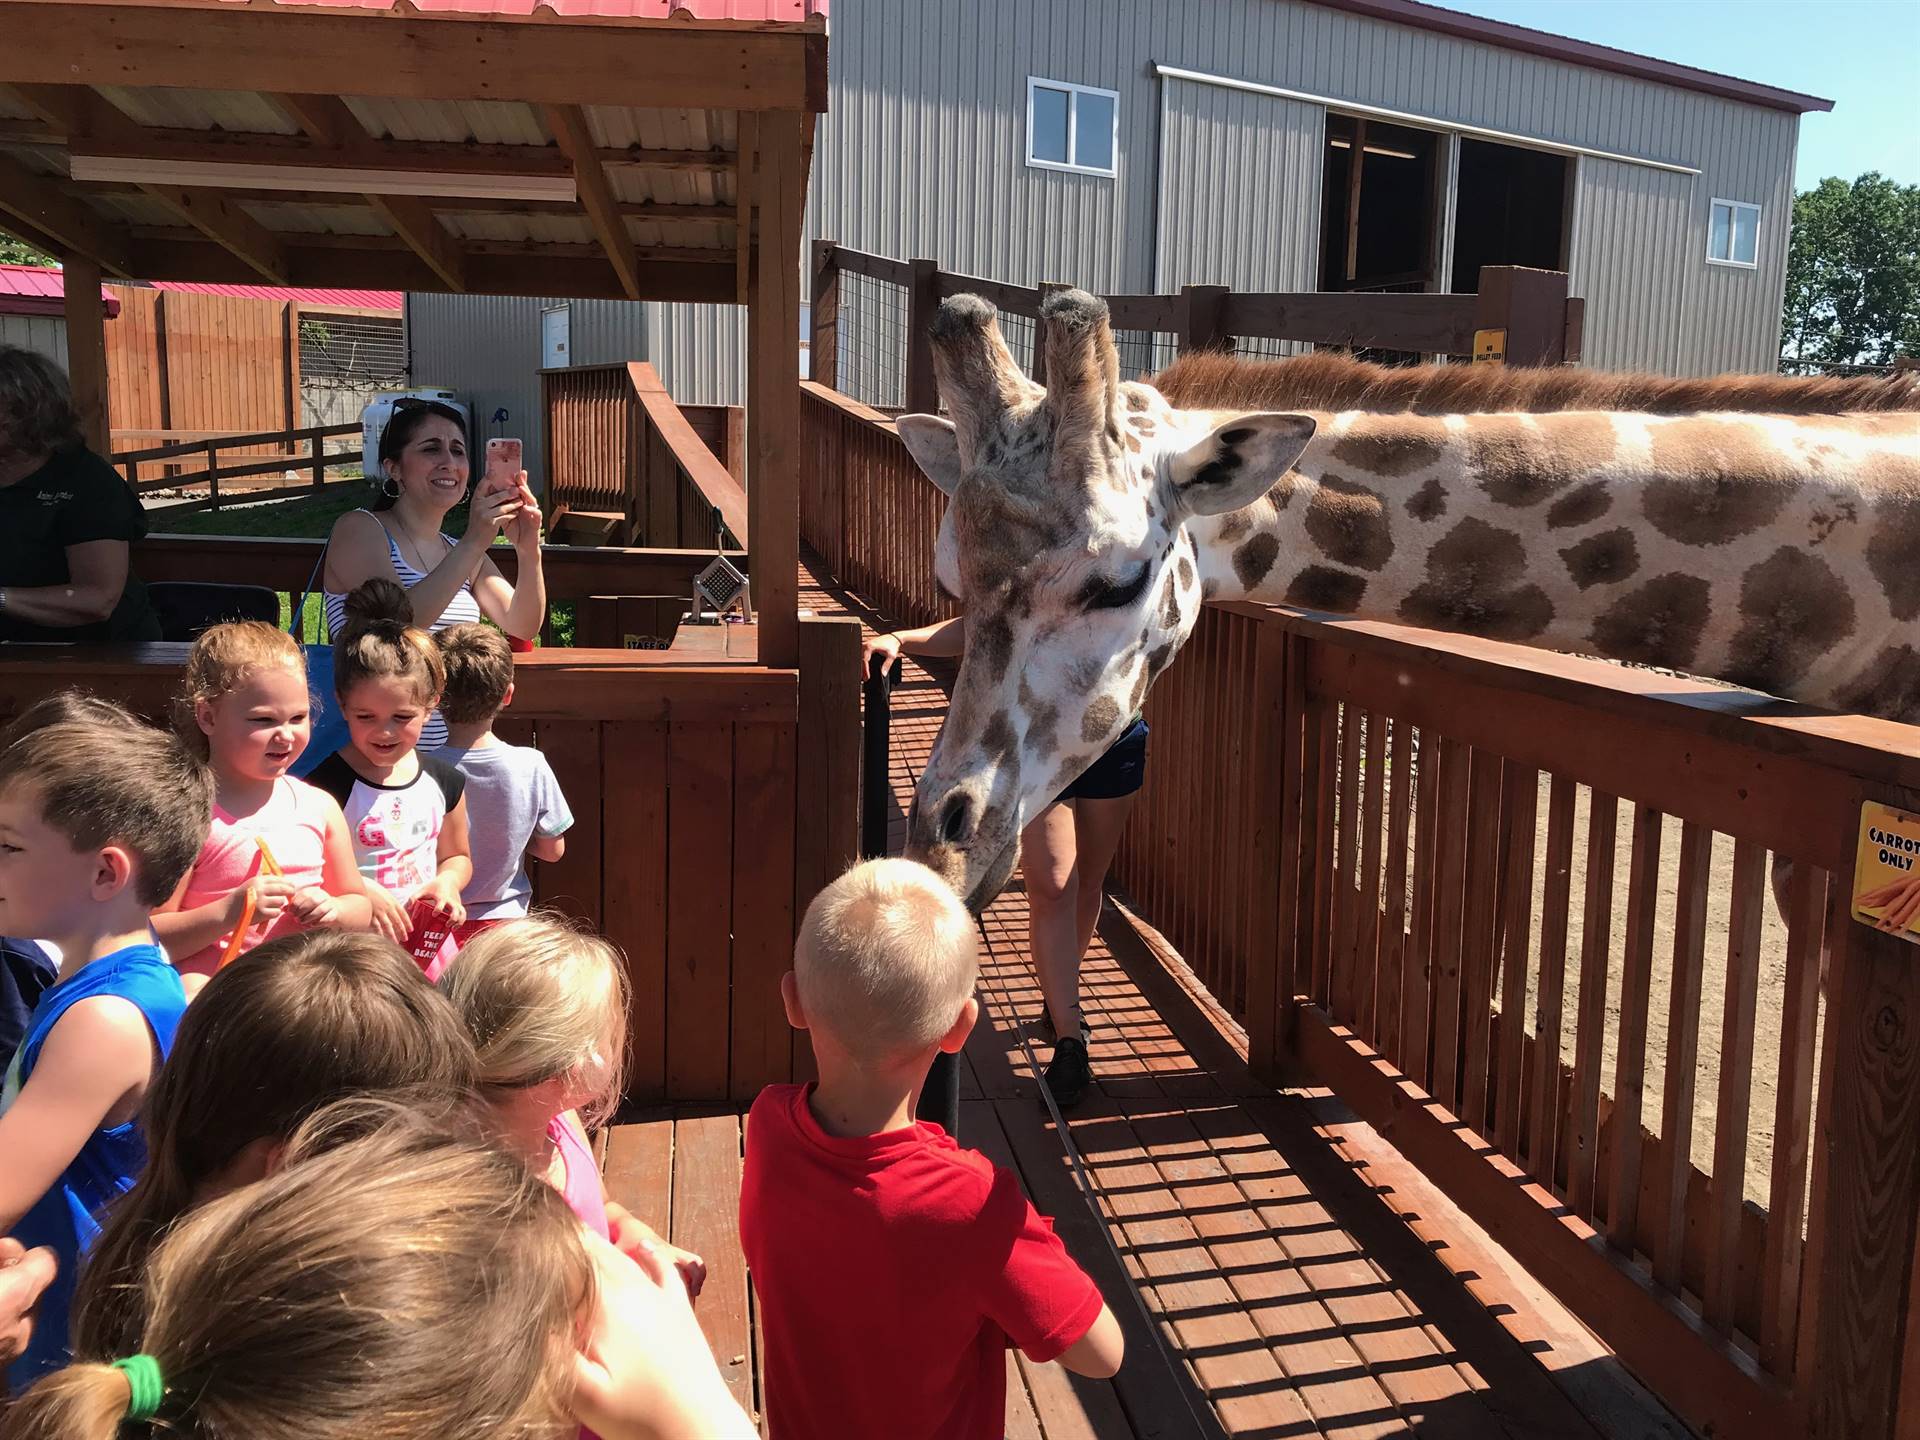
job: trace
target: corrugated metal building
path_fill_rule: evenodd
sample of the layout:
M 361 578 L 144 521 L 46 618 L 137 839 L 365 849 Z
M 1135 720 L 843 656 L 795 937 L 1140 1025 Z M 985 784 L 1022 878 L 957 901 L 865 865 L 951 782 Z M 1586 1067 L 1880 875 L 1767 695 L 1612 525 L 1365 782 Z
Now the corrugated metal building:
M 1593 365 L 1684 373 L 1772 369 L 1776 363 L 1799 116 L 1827 101 L 1401 0 L 979 0 L 837 0 L 832 16 L 831 107 L 818 136 L 807 234 L 890 255 L 935 257 L 944 268 L 1027 284 L 1055 279 L 1110 293 L 1168 292 L 1186 283 L 1222 283 L 1241 290 L 1474 289 L 1480 264 L 1519 263 L 1565 268 L 1588 305 L 1585 358 Z M 483 414 L 505 405 L 519 429 L 535 431 L 543 317 L 539 302 L 410 296 L 414 376 L 472 391 Z M 684 401 L 738 400 L 742 343 L 731 312 L 578 301 L 543 324 L 551 337 L 564 323 L 571 363 L 650 358 Z M 889 314 L 877 313 L 842 354 L 886 366 Z M 1349 209 L 1354 154 L 1363 156 L 1358 201 Z

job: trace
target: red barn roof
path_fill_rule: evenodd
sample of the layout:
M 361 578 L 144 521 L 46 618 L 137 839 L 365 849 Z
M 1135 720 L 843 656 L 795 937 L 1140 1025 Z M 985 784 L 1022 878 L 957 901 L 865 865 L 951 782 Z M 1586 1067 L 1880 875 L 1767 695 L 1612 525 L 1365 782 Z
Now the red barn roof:
M 411 0 L 417 11 L 499 15 L 530 15 L 543 8 L 562 16 L 611 18 L 669 19 L 679 15 L 699 21 L 729 20 L 764 23 L 799 22 L 828 14 L 829 0 Z M 280 4 L 387 10 L 394 8 L 394 0 L 277 0 Z
M 64 316 L 64 283 L 60 268 L 8 264 L 0 264 L 0 314 Z M 117 317 L 121 303 L 103 285 L 101 295 L 105 314 L 109 318 Z
M 316 309 L 332 308 L 389 311 L 397 316 L 402 312 L 404 295 L 402 291 L 258 286 L 218 283 L 155 281 L 152 287 L 157 290 L 245 299 L 258 299 L 281 303 L 292 301 Z

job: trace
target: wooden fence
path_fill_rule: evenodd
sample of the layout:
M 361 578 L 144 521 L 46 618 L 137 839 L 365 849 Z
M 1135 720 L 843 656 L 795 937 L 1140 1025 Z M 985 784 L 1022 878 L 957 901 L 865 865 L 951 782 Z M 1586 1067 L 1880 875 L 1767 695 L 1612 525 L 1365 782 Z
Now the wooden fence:
M 731 544 L 743 548 L 747 541 L 747 502 L 741 480 L 712 450 L 708 437 L 724 439 L 737 467 L 745 430 L 726 407 L 715 407 L 699 416 L 705 437 L 669 395 L 650 364 L 635 362 L 542 370 L 550 502 L 554 509 L 619 516 L 621 541 L 650 547 L 714 547 L 721 539 L 713 520 L 718 513 Z
M 238 498 L 256 500 L 266 491 L 320 490 L 333 485 L 366 483 L 358 473 L 363 459 L 357 422 L 287 431 L 214 436 L 141 449 L 117 451 L 109 458 L 138 495 L 206 488 L 206 498 L 167 507 L 179 513 L 215 509 Z M 328 482 L 328 468 L 349 468 L 356 472 L 351 478 Z M 345 449 L 328 449 L 326 441 L 343 436 L 353 436 L 356 443 Z M 141 472 L 156 467 L 168 473 L 148 479 Z M 185 469 L 185 461 L 198 461 L 200 469 Z M 239 462 L 223 451 L 253 458 Z
M 1581 355 L 1585 301 L 1568 295 L 1565 273 L 1513 267 L 1484 267 L 1478 294 L 1394 293 L 1238 293 L 1218 285 L 1188 285 L 1175 295 L 1112 295 L 1105 297 L 1114 331 L 1171 337 L 1174 351 L 1233 350 L 1237 339 L 1253 338 L 1355 349 L 1376 349 L 1462 357 L 1494 352 L 1513 365 L 1576 363 Z M 1029 349 L 1033 378 L 1044 384 L 1044 323 L 1039 320 L 1041 304 L 1058 283 L 1030 287 L 941 270 L 934 261 L 891 259 L 821 240 L 814 243 L 809 378 L 830 389 L 839 386 L 843 275 L 856 275 L 895 289 L 900 322 L 880 341 L 904 347 L 901 404 L 908 411 L 932 413 L 939 409 L 929 328 L 933 313 L 943 298 L 962 293 L 979 294 L 1007 315 L 1035 322 Z
M 239 435 L 293 430 L 301 424 L 297 304 L 117 285 L 110 287 L 122 305 L 120 316 L 105 327 L 113 444 L 126 448 L 183 438 L 185 433 Z
M 1488 1229 L 1688 1422 L 1712 1435 L 1888 1436 L 1920 1433 L 1920 1317 L 1913 1314 L 1920 1225 L 1920 971 L 1911 948 L 1848 917 L 1863 801 L 1920 811 L 1920 731 L 1884 722 L 1803 712 L 1739 691 L 1491 642 L 1232 603 L 1208 606 L 1190 644 L 1147 701 L 1154 758 L 1115 866 L 1118 883 L 1242 1023 L 1259 1074 L 1327 1084 Z M 814 385 L 804 395 L 803 537 L 843 580 L 903 624 L 946 613 L 930 581 L 931 522 L 941 502 L 882 417 Z M 1795 863 L 1784 919 L 1776 917 L 1766 882 L 1771 854 Z

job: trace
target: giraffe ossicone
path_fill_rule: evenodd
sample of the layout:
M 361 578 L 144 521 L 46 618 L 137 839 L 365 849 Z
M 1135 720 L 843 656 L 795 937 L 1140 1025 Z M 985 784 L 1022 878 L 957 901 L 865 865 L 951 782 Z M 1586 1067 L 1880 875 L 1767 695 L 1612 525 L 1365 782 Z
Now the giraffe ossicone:
M 1104 302 L 1067 290 L 1045 303 L 1045 389 L 1012 360 L 989 303 L 968 294 L 944 302 L 931 329 L 945 417 L 902 415 L 897 430 L 919 465 L 950 498 L 935 550 L 938 583 L 965 606 L 969 636 L 949 715 L 916 790 L 907 846 L 980 909 L 1011 873 L 1020 828 L 1118 736 L 1191 632 L 1205 598 L 1249 598 L 1688 670 L 1804 702 L 1920 720 L 1920 407 L 1876 414 L 1672 413 L 1597 410 L 1445 414 L 1243 409 L 1193 399 L 1177 408 L 1148 383 L 1123 382 Z

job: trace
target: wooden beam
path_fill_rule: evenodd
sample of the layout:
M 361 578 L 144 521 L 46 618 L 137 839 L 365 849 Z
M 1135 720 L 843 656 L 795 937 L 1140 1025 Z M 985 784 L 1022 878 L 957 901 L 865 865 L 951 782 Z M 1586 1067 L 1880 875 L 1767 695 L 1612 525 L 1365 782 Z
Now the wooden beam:
M 714 27 L 680 21 L 423 13 L 404 8 L 379 13 L 183 4 L 107 6 L 81 3 L 6 3 L 7 44 L 0 54 L 0 81 L 380 96 L 415 100 L 544 102 L 714 110 L 824 109 L 825 29 L 819 26 Z
M 631 299 L 602 256 L 554 255 L 552 247 L 536 247 L 535 253 L 504 255 L 470 252 L 467 264 L 468 293 L 515 296 Z M 341 248 L 304 244 L 310 237 L 291 237 L 286 249 L 290 285 L 361 289 L 397 289 L 429 293 L 448 293 L 445 281 L 403 245 L 384 249 Z M 136 238 L 131 244 L 132 270 L 145 278 L 240 284 L 258 283 L 254 271 L 222 248 L 184 231 L 154 238 Z M 721 262 L 652 258 L 638 263 L 641 299 L 682 303 L 735 304 L 734 276 L 729 252 L 719 252 Z M 392 237 L 377 237 L 393 246 Z
M 743 112 L 737 118 L 737 141 L 735 239 L 737 262 L 737 291 L 740 304 L 747 304 L 750 287 L 753 253 L 752 243 L 757 137 L 757 116 Z
M 85 133 L 94 108 L 101 102 L 93 91 L 81 86 L 65 84 L 18 84 L 9 87 L 19 102 L 39 119 L 47 130 L 64 138 Z
M 759 658 L 764 665 L 790 668 L 798 663 L 798 596 L 800 452 L 799 323 L 799 273 L 805 190 L 801 118 L 797 112 L 761 116 L 757 135 L 759 234 L 755 242 L 749 332 L 749 522 L 753 545 L 753 596 L 759 623 Z
M 442 226 L 432 207 L 421 197 L 398 195 L 369 195 L 368 199 L 375 211 L 434 273 L 440 277 L 451 291 L 462 292 L 467 288 L 465 277 L 465 255 L 455 237 Z
M 101 297 L 101 269 L 95 262 L 82 256 L 70 256 L 62 267 L 68 354 L 67 369 L 71 393 L 87 445 L 99 456 L 110 454 L 109 385 L 104 333 L 105 317 Z
M 598 244 L 507 240 L 476 240 L 463 246 L 463 255 L 520 256 L 545 256 L 576 260 L 605 262 L 605 252 Z M 387 254 L 416 253 L 408 241 L 399 235 L 312 233 L 286 236 L 287 241 L 315 253 L 330 251 L 355 251 Z M 715 248 L 661 246 L 635 246 L 633 255 L 640 262 L 659 261 L 733 267 L 733 251 Z M 189 232 L 175 227 L 134 226 L 129 232 L 134 240 L 166 243 L 191 239 Z
M 1345 209 L 1344 279 L 1351 284 L 1357 277 L 1360 212 L 1367 121 L 1363 116 L 1353 120 Z
M 605 171 L 599 163 L 583 110 L 577 105 L 542 106 L 543 119 L 572 166 L 580 205 L 629 298 L 639 299 L 639 286 L 634 249 Z
M 58 180 L 36 174 L 9 157 L 0 156 L 0 212 L 14 217 L 37 232 L 56 241 L 64 253 L 86 256 L 114 274 L 126 278 L 135 278 L 129 257 L 129 238 L 123 230 L 85 206 L 60 193 Z
M 266 96 L 289 120 L 318 142 L 336 147 L 369 138 L 364 126 L 339 96 L 280 92 Z
M 553 200 L 529 200 L 492 197 L 459 197 L 433 199 L 432 205 L 436 215 L 505 214 L 525 217 L 580 216 L 580 209 L 574 202 Z M 369 207 L 372 199 L 364 194 L 222 186 L 222 194 L 250 205 Z M 616 208 L 623 217 L 666 223 L 723 223 L 735 220 L 738 211 L 730 205 L 679 204 L 649 201 L 621 201 Z M 79 181 L 66 184 L 68 191 L 87 194 L 135 194 L 141 187 L 121 181 Z M 0 124 L 0 144 L 5 144 L 4 126 Z
M 265 279 L 280 286 L 288 284 L 285 254 L 277 237 L 218 190 L 157 185 L 141 185 L 142 193 L 162 202 L 203 235 L 224 247 Z

